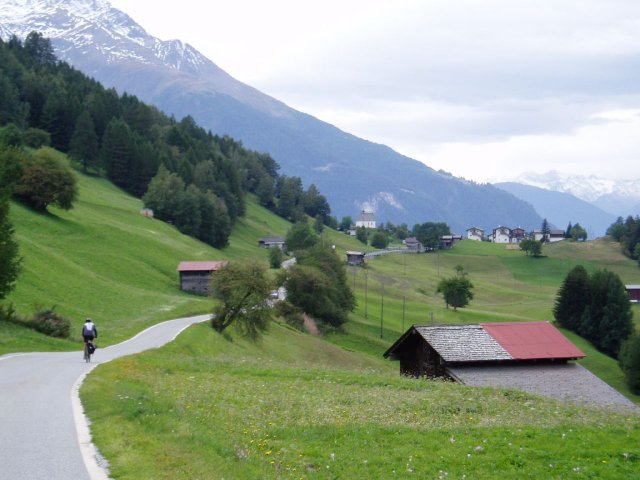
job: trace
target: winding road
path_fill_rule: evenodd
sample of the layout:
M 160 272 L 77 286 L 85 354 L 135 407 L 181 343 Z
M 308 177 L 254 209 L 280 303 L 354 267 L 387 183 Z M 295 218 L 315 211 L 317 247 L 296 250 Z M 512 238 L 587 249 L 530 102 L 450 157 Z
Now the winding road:
M 108 477 L 90 437 L 89 430 L 78 396 L 78 389 L 84 378 L 98 364 L 107 362 L 119 357 L 136 353 L 161 346 L 171 341 L 183 330 L 192 324 L 209 320 L 209 314 L 164 322 L 148 328 L 131 339 L 116 345 L 97 350 L 90 364 L 84 363 L 80 345 L 77 352 L 12 354 L 0 356 L 0 480 L 100 480 Z

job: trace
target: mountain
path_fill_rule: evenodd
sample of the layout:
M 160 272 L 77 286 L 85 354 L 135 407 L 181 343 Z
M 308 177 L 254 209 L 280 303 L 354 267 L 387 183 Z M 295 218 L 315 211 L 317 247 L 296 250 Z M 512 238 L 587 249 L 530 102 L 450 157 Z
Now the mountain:
M 557 228 L 566 229 L 569 223 L 573 225 L 579 223 L 587 231 L 589 240 L 604 236 L 608 227 L 616 221 L 616 216 L 601 209 L 590 203 L 570 194 L 512 182 L 494 184 L 498 187 L 531 204 L 539 214 Z
M 616 216 L 638 215 L 640 211 L 640 179 L 630 180 L 618 180 L 604 179 L 593 176 L 567 175 L 554 170 L 542 174 L 527 172 L 517 177 L 515 182 L 555 191 L 569 193 L 598 207 L 602 210 Z
M 178 118 L 190 115 L 201 125 L 214 133 L 240 139 L 247 148 L 269 153 L 281 166 L 281 173 L 302 178 L 306 185 L 314 183 L 326 197 L 338 218 L 348 215 L 354 217 L 362 208 L 374 210 L 378 221 L 413 224 L 428 221 L 445 221 L 456 233 L 474 225 L 488 229 L 500 224 L 517 224 L 527 228 L 539 226 L 541 219 L 530 205 L 491 185 L 479 185 L 430 168 L 385 146 L 358 138 L 307 114 L 297 111 L 249 86 L 237 81 L 192 47 L 177 40 L 162 41 L 149 35 L 129 17 L 103 0 L 0 0 L 0 35 L 6 39 L 12 34 L 22 38 L 35 29 L 51 39 L 59 57 L 109 87 L 128 92 Z

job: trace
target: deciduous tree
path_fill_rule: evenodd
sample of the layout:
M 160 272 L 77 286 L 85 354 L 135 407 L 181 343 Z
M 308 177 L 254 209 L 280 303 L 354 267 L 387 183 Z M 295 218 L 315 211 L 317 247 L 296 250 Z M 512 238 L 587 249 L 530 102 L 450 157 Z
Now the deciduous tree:
M 457 274 L 453 277 L 442 279 L 437 286 L 436 293 L 442 293 L 447 307 L 448 308 L 450 304 L 456 310 L 465 307 L 474 296 L 472 291 L 473 287 L 472 283 L 468 278 L 462 267 L 456 267 Z
M 37 210 L 44 211 L 50 205 L 55 205 L 65 210 L 71 209 L 77 195 L 76 179 L 70 167 L 54 155 L 50 149 L 43 148 L 33 153 L 28 159 L 22 170 L 22 175 L 15 187 L 15 194 Z
M 212 289 L 212 296 L 220 302 L 213 311 L 212 326 L 217 332 L 222 332 L 232 324 L 245 336 L 256 338 L 267 329 L 272 316 L 272 309 L 267 301 L 272 288 L 272 283 L 267 279 L 265 267 L 257 262 L 231 262 L 216 272 L 213 276 L 211 285 Z

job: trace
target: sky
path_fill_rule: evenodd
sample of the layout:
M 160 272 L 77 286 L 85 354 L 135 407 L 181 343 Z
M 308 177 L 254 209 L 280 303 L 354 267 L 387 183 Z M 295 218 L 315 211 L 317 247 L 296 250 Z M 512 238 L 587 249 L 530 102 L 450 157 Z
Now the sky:
M 162 2 L 147 0 L 111 0 L 112 5 L 128 14 L 149 33 L 163 40 L 178 39 L 188 43 L 237 79 L 300 110 L 365 139 L 384 145 L 435 168 L 478 182 L 514 181 L 521 173 L 551 171 L 613 179 L 640 179 L 640 2 L 636 0 L 414 0 L 327 0 L 319 1 L 283 0 L 225 0 Z

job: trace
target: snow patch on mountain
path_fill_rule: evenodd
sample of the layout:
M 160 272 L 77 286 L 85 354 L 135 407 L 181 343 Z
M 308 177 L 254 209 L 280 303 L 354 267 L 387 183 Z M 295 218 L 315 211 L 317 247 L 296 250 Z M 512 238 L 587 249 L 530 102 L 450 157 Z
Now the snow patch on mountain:
M 36 30 L 52 40 L 59 56 L 64 60 L 71 61 L 70 52 L 75 49 L 87 55 L 97 50 L 105 56 L 108 62 L 127 60 L 149 64 L 164 65 L 176 70 L 194 73 L 204 68 L 216 68 L 214 64 L 192 47 L 178 40 L 162 41 L 151 36 L 126 14 L 114 8 L 106 0 L 0 0 L 0 19 L 2 23 L 1 36 L 6 39 L 13 34 L 24 39 L 32 30 Z
M 589 202 L 596 202 L 600 197 L 614 195 L 618 197 L 633 199 L 640 201 L 640 179 L 628 180 L 619 180 L 605 179 L 594 176 L 569 175 L 556 171 L 550 171 L 545 173 L 538 173 L 530 172 L 524 173 L 516 178 L 515 182 L 559 192 L 569 193 L 579 198 Z
M 375 212 L 379 210 L 380 204 L 384 203 L 393 207 L 399 210 L 404 210 L 404 207 L 396 198 L 391 192 L 386 192 L 382 191 L 377 193 L 372 197 L 362 202 L 355 204 L 361 210 Z

